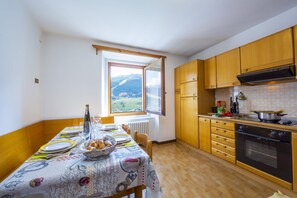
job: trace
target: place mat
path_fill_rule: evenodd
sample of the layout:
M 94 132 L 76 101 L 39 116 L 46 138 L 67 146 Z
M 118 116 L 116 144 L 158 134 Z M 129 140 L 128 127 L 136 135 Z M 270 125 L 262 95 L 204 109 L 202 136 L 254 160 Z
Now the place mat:
M 55 141 L 51 141 L 44 145 L 40 147 L 39 151 L 37 152 L 41 153 L 45 153 L 47 154 L 51 153 L 55 153 L 64 152 L 72 148 L 77 145 L 76 141 L 72 140 L 53 140 Z

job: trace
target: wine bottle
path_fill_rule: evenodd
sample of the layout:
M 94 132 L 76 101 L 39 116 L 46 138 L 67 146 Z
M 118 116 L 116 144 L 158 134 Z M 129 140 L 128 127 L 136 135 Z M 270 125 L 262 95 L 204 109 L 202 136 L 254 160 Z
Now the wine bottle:
M 83 130 L 84 134 L 89 134 L 90 132 L 90 115 L 89 108 L 89 104 L 86 104 L 84 119 L 84 121 Z
M 238 97 L 236 97 L 236 114 L 239 114 L 239 106 Z

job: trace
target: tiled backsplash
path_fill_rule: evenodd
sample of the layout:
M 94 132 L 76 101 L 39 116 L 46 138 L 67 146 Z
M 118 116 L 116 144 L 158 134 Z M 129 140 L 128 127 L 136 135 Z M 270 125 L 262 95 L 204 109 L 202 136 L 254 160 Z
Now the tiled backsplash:
M 230 101 L 230 96 L 233 96 L 233 99 L 241 90 L 247 98 L 247 100 L 239 101 L 240 113 L 251 113 L 251 110 L 277 110 L 281 109 L 284 110 L 284 113 L 289 114 L 285 117 L 297 117 L 297 81 L 292 83 L 286 83 L 270 85 L 245 86 L 238 86 L 229 88 L 225 88 L 217 89 L 215 93 L 216 101 L 221 100 L 225 100 L 227 103 L 227 109 L 229 109 Z

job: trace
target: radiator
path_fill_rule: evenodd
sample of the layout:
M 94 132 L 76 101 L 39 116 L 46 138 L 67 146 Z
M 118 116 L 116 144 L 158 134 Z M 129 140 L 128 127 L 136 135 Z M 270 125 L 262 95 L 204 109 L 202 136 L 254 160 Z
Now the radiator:
M 150 128 L 149 124 L 149 120 L 143 120 L 139 121 L 136 121 L 123 123 L 128 125 L 131 131 L 131 135 L 135 136 L 134 135 L 134 132 L 135 130 L 139 132 L 137 133 L 144 133 L 148 135 L 149 137 Z

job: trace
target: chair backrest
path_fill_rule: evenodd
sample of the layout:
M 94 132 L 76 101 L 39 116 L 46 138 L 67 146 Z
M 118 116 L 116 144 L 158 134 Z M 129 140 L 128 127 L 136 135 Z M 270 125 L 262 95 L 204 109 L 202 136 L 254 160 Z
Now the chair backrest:
M 126 124 L 122 124 L 122 129 L 126 132 L 128 133 L 126 134 L 131 134 L 131 131 L 128 125 Z
M 134 139 L 145 152 L 150 156 L 150 157 L 152 161 L 152 142 L 149 138 L 147 134 L 139 133 L 137 132 L 139 131 L 135 131 L 134 134 Z
M 114 116 L 107 116 L 103 117 L 100 117 L 100 121 L 98 121 L 102 124 L 110 124 L 114 123 Z

